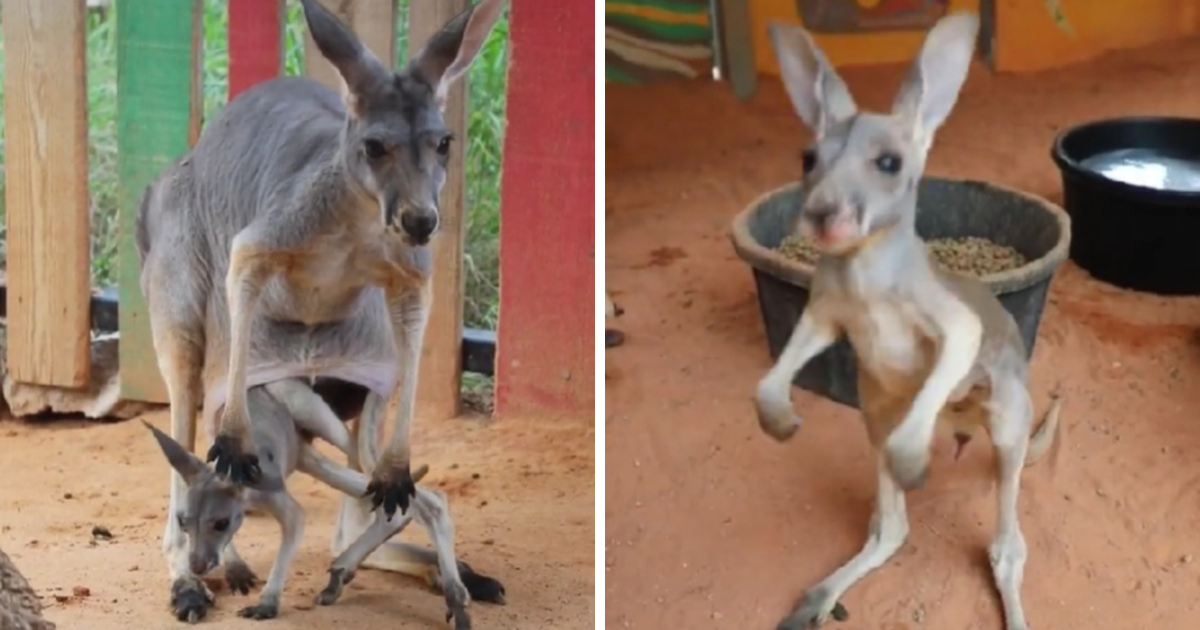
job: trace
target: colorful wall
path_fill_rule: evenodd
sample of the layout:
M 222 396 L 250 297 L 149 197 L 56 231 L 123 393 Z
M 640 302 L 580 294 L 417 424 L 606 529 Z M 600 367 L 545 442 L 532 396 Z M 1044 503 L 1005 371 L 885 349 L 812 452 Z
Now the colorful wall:
M 779 69 L 766 35 L 767 23 L 776 21 L 804 26 L 812 33 L 817 43 L 835 65 L 851 65 L 906 62 L 911 59 L 919 47 L 925 33 L 937 20 L 948 12 L 963 10 L 979 11 L 980 0 L 750 0 L 751 32 L 756 66 L 761 73 L 778 76 Z
M 779 70 L 766 36 L 766 24 L 772 20 L 806 26 L 835 65 L 908 62 L 916 52 L 926 30 L 946 12 L 989 9 L 994 13 L 984 18 L 985 32 L 992 32 L 990 61 L 996 70 L 1019 72 L 1052 68 L 1093 58 L 1107 51 L 1140 46 L 1200 33 L 1200 0 L 990 0 L 840 0 L 750 0 L 751 30 L 756 67 L 763 73 L 776 76 Z
M 1140 46 L 1200 33 L 1200 3 L 1196 0 L 996 0 L 996 39 L 994 65 L 1000 71 L 1031 71 L 1060 66 L 1093 58 L 1107 51 Z

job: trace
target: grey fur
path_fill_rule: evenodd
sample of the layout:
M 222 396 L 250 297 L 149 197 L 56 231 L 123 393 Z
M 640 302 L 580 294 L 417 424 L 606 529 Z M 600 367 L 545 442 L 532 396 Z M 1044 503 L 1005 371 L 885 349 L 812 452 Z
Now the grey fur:
M 801 425 L 791 405 L 790 386 L 796 372 L 843 334 L 849 338 L 857 356 L 859 397 L 869 436 L 878 453 L 878 492 L 868 540 L 860 553 L 814 587 L 779 628 L 787 630 L 816 627 L 827 620 L 840 597 L 864 575 L 886 562 L 902 545 L 909 531 L 903 492 L 925 483 L 936 425 L 941 423 L 968 437 L 979 427 L 990 433 L 998 460 L 998 527 L 989 552 L 1008 630 L 1028 630 L 1019 593 L 1027 553 L 1016 510 L 1020 470 L 1045 452 L 1056 434 L 1060 404 L 1057 399 L 1033 437 L 1034 409 L 1027 389 L 1028 365 L 1015 321 L 981 281 L 941 271 L 931 261 L 915 229 L 917 187 L 934 134 L 949 114 L 967 74 L 978 29 L 978 16 L 961 12 L 947 16 L 931 29 L 890 114 L 860 113 L 845 84 L 802 28 L 772 24 L 769 33 L 792 104 L 816 137 L 809 154 L 801 228 L 822 250 L 813 278 L 811 299 L 776 365 L 759 383 L 756 401 L 760 427 L 778 440 L 790 439 Z
M 257 604 L 242 608 L 238 615 L 254 619 L 276 618 L 290 565 L 303 537 L 304 510 L 285 488 L 266 492 L 234 484 L 206 467 L 205 463 L 161 431 L 146 423 L 173 469 L 186 481 L 185 507 L 173 516 L 187 535 L 187 554 L 192 575 L 200 577 L 224 563 L 229 590 L 246 594 L 257 584 L 257 577 L 238 554 L 233 540 L 241 526 L 246 508 L 261 508 L 271 514 L 281 526 L 281 546 Z M 366 476 L 323 457 L 305 438 L 305 434 L 343 447 L 349 457 L 361 456 L 370 467 L 377 456 L 370 447 L 357 455 L 341 420 L 303 380 L 289 379 L 250 389 L 247 396 L 250 408 L 259 420 L 252 427 L 260 455 L 285 479 L 298 469 L 357 499 L 367 490 Z M 454 531 L 444 494 L 418 486 L 411 513 L 390 521 L 384 514 L 376 513 L 374 525 L 362 533 L 349 550 L 334 561 L 330 571 L 353 574 L 365 558 L 399 532 L 413 519 L 426 529 L 435 546 L 431 556 L 452 614 L 465 620 L 461 628 L 470 628 L 465 609 L 471 599 L 459 573 L 453 546 Z M 421 467 L 414 475 L 415 482 L 423 477 L 428 467 Z M 377 422 L 377 415 L 369 415 L 363 419 L 368 425 Z M 331 604 L 337 597 L 318 599 L 323 604 Z
M 390 441 L 372 472 L 372 498 L 390 517 L 398 507 L 402 513 L 416 490 L 411 479 L 409 444 L 420 354 L 429 311 L 431 257 L 427 244 L 435 230 L 450 138 L 441 114 L 447 88 L 471 62 L 506 0 L 483 0 L 452 20 L 406 68 L 393 73 L 316 0 L 302 0 L 308 26 L 320 50 L 337 68 L 346 86 L 342 95 L 310 79 L 283 77 L 260 84 L 239 95 L 209 124 L 195 146 L 166 169 L 145 191 L 136 220 L 136 240 L 142 267 L 141 288 L 146 299 L 156 355 L 171 405 L 171 437 L 190 452 L 195 448 L 197 408 L 214 443 L 209 455 L 231 479 L 267 493 L 284 488 L 279 469 L 260 459 L 246 390 L 286 378 L 324 376 L 360 384 L 384 400 L 398 396 Z M 189 619 L 202 616 L 206 595 L 191 574 L 182 531 L 171 517 L 162 537 L 174 587 L 177 616 Z M 345 499 L 335 542 L 359 536 L 345 528 L 366 525 L 355 500 Z M 170 514 L 180 511 L 186 488 L 180 475 L 172 475 Z M 389 565 L 419 571 L 426 565 L 401 552 Z

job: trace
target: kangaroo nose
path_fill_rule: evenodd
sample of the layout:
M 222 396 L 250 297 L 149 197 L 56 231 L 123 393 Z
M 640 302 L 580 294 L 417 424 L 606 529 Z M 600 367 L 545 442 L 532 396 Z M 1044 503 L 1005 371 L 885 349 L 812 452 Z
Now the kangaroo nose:
M 438 219 L 436 213 L 424 212 L 407 212 L 402 214 L 401 219 L 401 228 L 415 241 L 419 244 L 423 244 L 427 242 L 437 227 Z
M 193 573 L 198 576 L 205 576 L 211 568 L 211 564 L 206 557 L 193 556 L 190 560 L 191 569 Z

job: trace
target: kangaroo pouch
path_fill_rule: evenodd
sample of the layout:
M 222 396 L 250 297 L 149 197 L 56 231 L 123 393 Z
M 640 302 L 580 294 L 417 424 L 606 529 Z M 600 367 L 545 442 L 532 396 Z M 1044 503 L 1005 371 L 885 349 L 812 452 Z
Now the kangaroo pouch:
M 253 323 L 247 370 L 247 389 L 287 378 L 312 378 L 323 377 L 347 381 L 362 386 L 386 400 L 390 399 L 400 376 L 392 329 L 382 289 L 367 286 L 356 300 L 348 316 L 343 320 L 312 325 L 257 317 Z M 206 364 L 204 370 L 205 391 L 203 415 L 206 426 L 215 428 L 217 414 L 229 398 L 228 375 L 229 349 L 226 343 L 210 343 L 206 348 Z M 211 335 L 210 339 L 227 339 L 226 335 Z

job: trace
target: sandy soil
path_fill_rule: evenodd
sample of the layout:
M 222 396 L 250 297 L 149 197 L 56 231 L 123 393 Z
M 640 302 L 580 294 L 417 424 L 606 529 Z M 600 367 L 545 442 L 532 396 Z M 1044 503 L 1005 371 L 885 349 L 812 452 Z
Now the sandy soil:
M 0 419 L 0 449 L 5 466 L 0 475 L 0 544 L 43 597 L 48 617 L 64 629 L 115 630 L 186 627 L 168 612 L 169 581 L 160 543 L 167 503 L 167 464 L 146 429 L 138 421 L 104 424 L 74 421 L 22 422 Z M 506 584 L 508 605 L 477 604 L 471 608 L 476 628 L 592 628 L 594 616 L 594 426 L 591 419 L 508 419 L 485 424 L 476 420 L 416 424 L 417 459 L 432 466 L 426 482 L 447 491 L 455 519 L 458 557 Z M 295 475 L 290 486 L 307 511 L 305 543 L 294 564 L 279 618 L 265 623 L 238 619 L 235 611 L 255 600 L 221 590 L 205 624 L 214 628 L 444 628 L 444 600 L 415 579 L 365 569 L 335 606 L 312 608 L 312 596 L 324 586 L 331 536 L 340 500 L 334 491 L 303 475 Z M 278 544 L 278 528 L 268 516 L 252 516 L 239 534 L 239 551 L 264 580 Z M 91 545 L 91 530 L 96 524 L 110 529 L 115 539 Z M 169 424 L 165 411 L 146 416 L 164 431 Z M 427 542 L 424 532 L 404 532 L 405 537 Z
M 629 336 L 624 346 L 606 352 L 606 615 L 608 628 L 773 628 L 802 591 L 856 553 L 864 541 L 874 488 L 874 463 L 854 411 L 796 389 L 794 399 L 808 421 L 798 438 L 782 447 L 759 432 L 750 404 L 755 383 L 770 365 L 750 271 L 735 255 L 725 233 L 732 216 L 762 192 L 796 179 L 806 134 L 775 81 L 765 80 L 751 103 L 737 103 L 725 85 L 608 86 L 607 94 L 607 287 L 626 313 L 617 323 Z M 1029 551 L 1023 595 L 1031 627 L 1062 629 L 1195 627 L 1200 581 L 1200 472 L 1200 299 L 1166 299 L 1123 292 L 1097 282 L 1069 263 L 1055 277 L 1034 357 L 1032 391 L 1040 410 L 1057 380 L 1066 396 L 1060 445 L 1046 459 L 1025 471 L 1020 511 Z M 1052 137 L 1064 125 L 1104 116 L 1139 114 L 1200 115 L 1200 39 L 1110 57 L 1087 65 L 1029 76 L 993 76 L 975 66 L 954 115 L 935 141 L 928 172 L 998 181 L 1061 201 L 1059 174 L 1048 156 Z M 939 443 L 930 484 L 908 496 L 912 530 L 906 546 L 891 563 L 861 581 L 845 598 L 850 630 L 994 629 L 1002 626 L 985 554 L 995 521 L 991 450 L 985 440 L 973 442 L 956 464 L 949 444 Z M 890 66 L 846 72 L 861 107 L 888 108 L 904 69 Z

